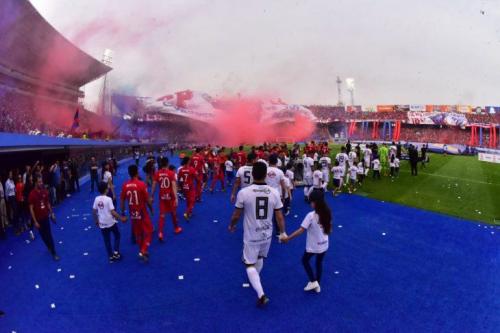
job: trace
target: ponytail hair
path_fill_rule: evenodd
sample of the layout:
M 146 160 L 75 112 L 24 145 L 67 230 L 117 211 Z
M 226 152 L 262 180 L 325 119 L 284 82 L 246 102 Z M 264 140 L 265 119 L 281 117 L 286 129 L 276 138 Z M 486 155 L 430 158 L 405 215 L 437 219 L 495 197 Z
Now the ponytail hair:
M 324 234 L 329 235 L 332 230 L 332 218 L 331 211 L 324 198 L 323 192 L 319 195 L 313 195 L 317 193 L 313 192 L 310 196 L 310 201 L 314 203 L 314 208 L 315 212 L 319 217 L 319 222 L 322 227 Z

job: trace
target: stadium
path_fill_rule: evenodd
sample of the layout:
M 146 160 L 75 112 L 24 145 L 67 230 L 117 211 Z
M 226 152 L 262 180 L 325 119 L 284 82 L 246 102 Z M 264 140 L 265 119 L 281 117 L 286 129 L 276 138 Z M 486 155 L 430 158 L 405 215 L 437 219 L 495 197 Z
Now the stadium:
M 355 104 L 353 78 L 337 79 L 335 103 L 294 102 L 293 96 L 281 97 L 279 93 L 234 93 L 207 89 L 196 80 L 182 89 L 169 83 L 178 73 L 161 81 L 160 89 L 124 89 L 119 77 L 135 74 L 117 60 L 115 68 L 108 48 L 101 60 L 83 50 L 84 39 L 68 38 L 69 31 L 56 29 L 32 0 L 4 0 L 0 2 L 0 240 L 0 332 L 158 332 L 252 332 L 314 331 L 337 332 L 497 332 L 500 322 L 498 313 L 500 221 L 500 103 L 458 102 L 454 104 L 411 104 Z M 189 26 L 193 10 L 185 10 L 161 29 Z M 90 10 L 67 26 L 75 26 L 100 15 Z M 154 35 L 162 20 L 147 18 L 148 34 Z M 124 40 L 107 13 L 111 39 Z M 157 82 L 154 72 L 139 73 L 142 80 Z M 263 64 L 246 64 L 250 72 L 269 65 L 260 58 Z M 123 11 L 130 16 L 134 5 L 124 0 Z M 351 100 L 346 104 L 341 97 L 345 84 Z M 190 54 L 180 57 L 198 67 Z M 167 42 L 165 49 L 176 49 L 175 43 Z M 135 35 L 127 37 L 140 47 Z

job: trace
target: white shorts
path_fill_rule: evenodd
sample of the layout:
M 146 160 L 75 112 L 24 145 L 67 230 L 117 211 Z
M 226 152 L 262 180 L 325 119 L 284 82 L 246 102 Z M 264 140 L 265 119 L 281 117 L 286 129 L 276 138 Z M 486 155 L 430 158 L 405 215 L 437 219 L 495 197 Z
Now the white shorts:
M 365 168 L 370 168 L 370 160 L 364 160 L 364 164 Z
M 242 261 L 247 265 L 251 265 L 256 264 L 259 258 L 267 258 L 268 253 L 271 245 L 271 238 L 269 240 L 263 243 L 259 244 L 248 244 L 244 243 Z

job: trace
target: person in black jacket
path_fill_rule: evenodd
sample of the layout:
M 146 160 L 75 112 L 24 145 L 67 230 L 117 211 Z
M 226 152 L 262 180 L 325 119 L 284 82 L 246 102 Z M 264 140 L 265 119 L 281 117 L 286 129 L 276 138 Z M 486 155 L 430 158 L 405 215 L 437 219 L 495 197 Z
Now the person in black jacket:
M 411 175 L 413 176 L 417 176 L 418 172 L 417 170 L 418 158 L 418 152 L 415 146 L 411 145 L 410 144 L 409 151 L 409 157 L 411 169 Z

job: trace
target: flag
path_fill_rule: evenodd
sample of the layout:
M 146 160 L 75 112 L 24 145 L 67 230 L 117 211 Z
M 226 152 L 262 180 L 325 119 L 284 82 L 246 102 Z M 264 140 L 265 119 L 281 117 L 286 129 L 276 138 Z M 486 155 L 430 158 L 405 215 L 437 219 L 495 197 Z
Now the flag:
M 74 130 L 79 127 L 79 110 L 78 107 L 75 113 L 73 123 L 71 129 L 72 130 Z

